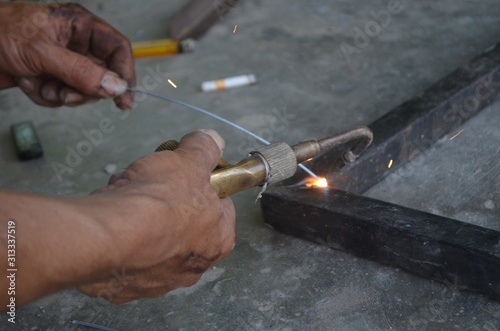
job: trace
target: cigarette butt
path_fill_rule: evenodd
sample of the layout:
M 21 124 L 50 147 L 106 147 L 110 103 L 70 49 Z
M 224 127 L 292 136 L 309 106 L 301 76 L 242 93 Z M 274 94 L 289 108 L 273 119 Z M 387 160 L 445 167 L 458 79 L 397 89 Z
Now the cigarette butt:
M 173 54 L 192 52 L 196 46 L 196 41 L 192 39 L 185 39 L 181 40 L 173 39 L 162 39 L 158 40 L 153 40 L 149 41 L 137 42 L 132 43 L 132 52 L 134 58 L 139 58 L 156 56 L 175 55 Z
M 246 75 L 242 75 L 211 81 L 202 82 L 201 89 L 203 92 L 207 92 L 211 91 L 228 89 L 243 86 L 249 85 L 253 84 L 257 82 L 255 75 L 251 74 Z

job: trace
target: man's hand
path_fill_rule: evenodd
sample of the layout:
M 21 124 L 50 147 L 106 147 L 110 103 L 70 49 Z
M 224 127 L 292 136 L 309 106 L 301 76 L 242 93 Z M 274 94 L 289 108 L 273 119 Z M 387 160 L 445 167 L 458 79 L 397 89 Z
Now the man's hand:
M 104 201 L 109 212 L 95 216 L 109 231 L 121 257 L 120 264 L 116 266 L 116 270 L 123 270 L 127 277 L 127 283 L 123 289 L 109 298 L 112 302 L 119 303 L 145 297 L 155 297 L 160 296 L 178 287 L 194 285 L 207 269 L 227 256 L 234 246 L 235 213 L 232 201 L 228 198 L 221 200 L 210 183 L 210 174 L 221 158 L 224 142 L 214 130 L 193 132 L 182 139 L 177 150 L 160 152 L 148 155 L 131 164 L 119 177 L 112 177 L 109 185 L 93 193 L 93 197 L 101 199 L 100 206 Z M 80 291 L 92 296 L 97 296 L 108 288 L 113 275 L 108 273 L 109 279 L 103 279 L 95 283 L 79 286 Z
M 102 297 L 116 303 L 120 303 L 144 297 L 158 297 L 178 287 L 193 285 L 206 270 L 228 255 L 234 246 L 235 214 L 234 206 L 229 198 L 220 199 L 210 183 L 210 174 L 217 164 L 222 154 L 224 142 L 215 131 L 208 130 L 195 132 L 183 137 L 177 150 L 160 152 L 148 155 L 131 164 L 120 177 L 113 177 L 110 184 L 86 197 L 53 197 L 0 190 L 0 274 L 4 279 L 7 268 L 7 222 L 12 219 L 16 226 L 16 262 L 19 266 L 16 278 L 16 305 L 21 305 L 48 294 L 68 288 L 77 287 L 85 294 Z M 6 309 L 9 298 L 3 294 L 0 298 L 0 310 Z M 0 282 L 0 293 L 7 293 L 8 282 Z
M 64 105 L 73 106 L 101 98 L 114 98 L 116 105 L 122 109 L 132 108 L 133 103 L 133 92 L 126 92 L 127 87 L 135 87 L 135 70 L 130 44 L 126 38 L 106 23 L 77 4 L 46 4 L 0 3 L 0 88 L 19 86 L 23 92 L 37 104 L 52 107 Z

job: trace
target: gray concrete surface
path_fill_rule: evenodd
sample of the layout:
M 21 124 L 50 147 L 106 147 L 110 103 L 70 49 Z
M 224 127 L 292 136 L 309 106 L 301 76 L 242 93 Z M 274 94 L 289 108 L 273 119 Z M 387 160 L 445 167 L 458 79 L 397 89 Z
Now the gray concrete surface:
M 500 121 L 500 103 L 498 101 L 467 122 L 462 127 L 443 137 L 427 151 L 397 171 L 363 194 L 376 198 L 412 208 L 426 211 L 465 222 L 500 231 L 500 131 L 498 125 Z M 412 194 L 398 194 L 398 192 L 412 192 Z
M 371 30 L 372 38 L 355 42 L 356 28 L 374 27 L 372 12 L 386 11 L 389 1 L 247 0 L 210 31 L 193 55 L 137 60 L 138 84 L 154 92 L 180 99 L 213 111 L 269 139 L 290 142 L 321 137 L 370 122 L 423 89 L 500 39 L 500 4 L 497 0 L 473 1 L 401 1 L 402 10 L 379 29 Z M 42 299 L 18 309 L 18 330 L 87 330 L 66 323 L 73 318 L 123 330 L 500 330 L 500 304 L 478 295 L 458 291 L 453 288 L 275 232 L 263 225 L 254 190 L 233 196 L 237 211 L 237 244 L 231 256 L 206 273 L 201 282 L 190 288 L 179 289 L 161 298 L 141 300 L 123 305 L 115 305 L 68 290 Z M 236 162 L 255 146 L 254 142 L 233 129 L 180 107 L 150 98 L 138 98 L 136 107 L 128 113 L 119 113 L 107 100 L 77 108 L 45 109 L 33 105 L 17 90 L 0 91 L 0 187 L 58 195 L 84 195 L 107 182 L 108 175 L 102 170 L 109 162 L 123 168 L 135 159 L 151 151 L 165 138 L 177 138 L 197 128 L 216 128 L 228 141 L 226 159 Z M 168 17 L 184 2 L 114 0 L 110 1 L 80 1 L 135 41 L 164 37 Z M 461 192 L 455 192 L 432 203 L 415 197 L 414 180 L 434 175 L 435 167 L 420 166 L 393 187 L 394 180 L 373 190 L 371 196 L 438 212 L 449 207 Z M 36 125 L 46 153 L 43 159 L 26 163 L 17 162 L 8 130 L 11 123 L 31 119 Z M 59 179 L 52 166 L 54 162 L 64 163 L 70 149 L 76 149 L 86 138 L 82 131 L 97 129 L 102 118 L 109 118 L 115 127 L 82 161 Z M 485 118 L 478 127 L 467 129 L 447 145 L 443 140 L 433 153 L 462 154 L 468 143 L 483 139 L 472 129 L 488 125 L 488 135 L 498 143 L 497 124 Z M 256 85 L 221 92 L 201 93 L 199 88 L 201 81 L 254 72 L 260 82 Z M 489 193 L 481 194 L 472 221 L 486 216 L 498 220 L 498 185 L 486 184 Z M 287 129 L 273 131 L 268 123 L 281 120 Z M 355 53 L 345 57 L 346 44 L 358 48 Z M 497 103 L 486 116 L 499 116 Z M 487 199 L 493 202 L 494 208 L 479 208 Z M 427 153 L 418 165 L 430 163 Z M 167 78 L 177 83 L 177 90 L 167 83 Z M 453 170 L 469 174 L 472 168 Z M 417 192 L 424 192 L 425 183 L 421 183 Z M 483 182 L 491 176 L 475 176 Z M 493 147 L 483 153 L 499 152 Z M 471 164 L 471 159 L 465 157 L 464 164 Z M 449 166 L 436 161 L 436 167 Z M 0 318 L 3 327 L 6 318 L 3 314 Z

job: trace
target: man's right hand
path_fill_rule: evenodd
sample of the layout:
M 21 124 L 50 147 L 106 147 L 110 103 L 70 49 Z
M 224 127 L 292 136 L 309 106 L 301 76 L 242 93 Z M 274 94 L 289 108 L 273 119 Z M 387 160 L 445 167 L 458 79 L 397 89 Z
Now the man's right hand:
M 160 296 L 178 287 L 194 285 L 206 270 L 229 254 L 234 246 L 235 210 L 230 198 L 220 199 L 210 183 L 210 174 L 221 158 L 224 142 L 215 131 L 207 130 L 188 134 L 181 140 L 178 149 L 150 154 L 133 163 L 118 177 L 114 177 L 109 185 L 93 193 L 89 198 L 95 200 L 95 211 L 107 210 L 94 216 L 111 235 L 113 244 L 119 257 L 119 263 L 114 266 L 117 270 L 124 270 L 129 280 L 123 290 L 109 298 L 112 302 L 119 303 L 145 297 L 155 297 Z M 87 295 L 96 296 L 108 287 L 112 274 L 108 272 L 110 279 L 97 277 L 98 281 L 87 284 L 79 285 L 79 289 Z
M 16 261 L 19 265 L 16 281 L 15 304 L 19 306 L 46 295 L 68 288 L 77 287 L 85 294 L 101 297 L 116 303 L 120 303 L 145 297 L 158 297 L 176 288 L 194 284 L 206 270 L 229 254 L 234 246 L 235 234 L 235 210 L 230 198 L 220 199 L 210 183 L 210 175 L 221 157 L 224 143 L 214 130 L 195 132 L 183 137 L 177 150 L 160 152 L 148 155 L 131 164 L 119 178 L 115 177 L 110 184 L 88 196 L 82 197 L 58 197 L 27 193 L 0 190 L 0 275 L 6 278 L 7 262 L 7 230 L 9 222 L 15 223 L 16 247 Z M 10 297 L 2 295 L 0 299 L 0 310 L 5 310 Z M 7 293 L 9 284 L 1 281 L 0 288 L 1 293 Z

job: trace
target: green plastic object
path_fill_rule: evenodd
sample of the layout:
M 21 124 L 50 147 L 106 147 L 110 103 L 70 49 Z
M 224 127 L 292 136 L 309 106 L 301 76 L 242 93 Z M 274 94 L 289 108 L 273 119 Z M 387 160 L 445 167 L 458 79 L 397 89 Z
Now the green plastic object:
M 38 138 L 33 124 L 30 121 L 26 121 L 11 125 L 11 130 L 15 143 L 18 156 L 21 160 L 30 160 L 38 158 L 43 155 L 43 151 L 42 147 Z

